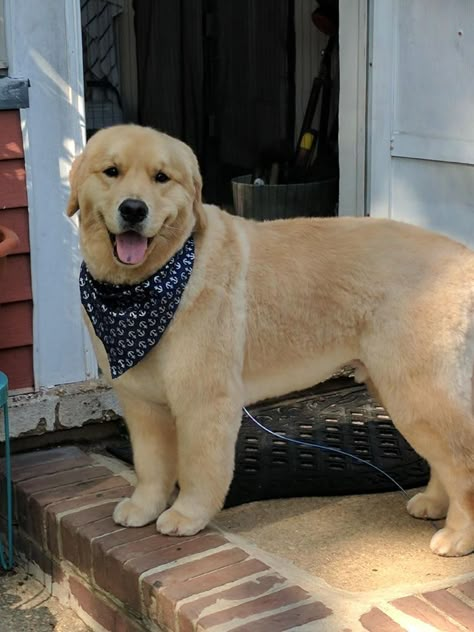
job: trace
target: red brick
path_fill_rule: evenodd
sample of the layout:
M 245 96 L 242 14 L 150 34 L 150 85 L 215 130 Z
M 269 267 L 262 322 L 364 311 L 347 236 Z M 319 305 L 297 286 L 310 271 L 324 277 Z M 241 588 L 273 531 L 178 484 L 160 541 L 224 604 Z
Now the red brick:
M 43 464 L 47 462 L 69 458 L 79 457 L 84 454 L 82 450 L 74 446 L 65 446 L 67 447 L 56 448 L 45 450 L 38 450 L 36 451 L 12 455 L 11 461 L 12 471 L 25 467 Z
M 122 527 L 120 531 L 98 537 L 91 543 L 92 547 L 94 563 L 101 568 L 105 565 L 105 556 L 113 549 L 122 545 L 132 543 L 149 537 L 156 534 L 156 524 L 151 524 L 144 527 L 136 528 L 126 528 Z
M 151 618 L 155 620 L 169 621 L 173 620 L 176 602 L 192 595 L 197 595 L 206 591 L 225 585 L 230 582 L 247 577 L 268 570 L 268 566 L 259 561 L 254 559 L 243 562 L 238 562 L 244 552 L 239 549 L 232 550 L 208 556 L 194 563 L 184 564 L 172 569 L 145 578 L 142 587 L 145 605 L 149 609 Z M 212 572 L 208 572 L 208 560 L 225 554 L 229 554 L 218 563 L 222 566 Z M 203 563 L 202 573 L 196 575 L 197 571 L 192 571 L 191 567 Z M 187 571 L 189 572 L 189 579 L 181 574 Z M 217 566 L 217 559 L 214 564 Z M 155 579 L 161 576 L 160 580 Z
M 16 529 L 14 536 L 15 551 L 23 553 L 28 562 L 36 564 L 39 568 L 55 582 L 60 583 L 64 576 L 63 572 L 58 562 L 53 558 L 39 545 L 20 529 Z
M 91 494 L 81 495 L 78 497 L 69 498 L 49 504 L 46 508 L 46 513 L 53 515 L 55 520 L 57 515 L 85 507 L 98 502 L 108 499 L 115 499 L 127 497 L 133 492 L 134 488 L 124 479 L 118 476 L 112 478 L 114 484 L 101 491 L 97 491 Z
M 155 524 L 153 529 L 151 535 L 130 540 L 121 545 L 117 545 L 103 554 L 94 555 L 93 566 L 94 577 L 97 585 L 107 590 L 110 590 L 112 579 L 119 575 L 122 571 L 124 564 L 134 559 L 140 559 L 163 549 L 174 545 L 178 546 L 183 543 L 181 538 L 165 536 L 157 533 Z M 107 545 L 107 541 L 99 540 L 97 547 L 100 550 Z M 129 531 L 134 532 L 138 530 L 130 527 Z M 153 568 L 152 564 L 149 568 Z
M 145 581 L 151 583 L 156 587 L 167 586 L 171 584 L 186 582 L 194 578 L 202 578 L 202 576 L 216 570 L 233 565 L 244 560 L 249 556 L 247 552 L 238 548 L 234 548 L 209 555 L 196 561 L 179 565 L 178 567 L 169 569 L 147 577 Z
M 393 600 L 392 604 L 401 611 L 423 622 L 431 625 L 435 628 L 441 630 L 444 632 L 459 632 L 459 627 L 451 623 L 443 616 L 425 602 L 415 596 L 410 596 Z
M 364 628 L 370 632 L 408 632 L 395 622 L 378 608 L 372 608 L 369 612 L 363 615 L 360 619 L 360 621 Z
M 59 472 L 72 470 L 72 469 L 85 466 L 90 466 L 92 462 L 89 456 L 85 454 L 81 454 L 72 458 L 60 459 L 38 464 L 12 469 L 12 479 L 14 483 L 47 475 L 55 474 Z
M 279 632 L 288 631 L 301 626 L 327 617 L 333 612 L 321 602 L 313 602 L 259 619 L 254 621 L 250 624 L 245 624 L 229 630 L 229 632 L 249 632 L 250 628 L 252 632 Z
M 437 608 L 448 615 L 452 619 L 465 626 L 467 630 L 474 631 L 474 609 L 469 606 L 446 590 L 438 590 L 422 594 L 424 597 Z
M 229 607 L 229 601 L 238 601 L 260 595 L 271 589 L 279 583 L 286 581 L 282 576 L 268 573 L 252 582 L 248 582 L 227 590 L 182 606 L 179 612 L 179 619 L 181 623 L 183 615 L 192 621 L 196 616 L 188 616 L 192 612 L 198 614 L 199 625 L 205 629 L 215 626 L 226 624 L 236 619 L 243 619 L 252 615 L 270 613 L 270 611 L 308 599 L 310 595 L 299 586 L 290 586 L 231 607 Z M 199 615 L 203 608 L 220 601 L 222 599 L 224 603 L 224 609 L 213 613 L 200 619 Z M 183 625 L 183 632 L 187 629 Z
M 125 599 L 127 592 L 132 596 L 133 606 L 137 607 L 140 600 L 138 593 L 138 578 L 140 572 L 130 569 L 124 565 L 134 560 L 145 562 L 154 554 L 153 561 L 157 553 L 169 547 L 180 547 L 183 543 L 182 538 L 166 536 L 156 532 L 156 525 L 152 525 L 151 534 L 145 535 L 142 529 L 126 529 L 132 534 L 137 533 L 138 537 L 132 540 L 128 539 L 123 543 L 110 548 L 110 540 L 101 538 L 97 542 L 93 549 L 93 572 L 95 583 L 102 588 L 113 594 L 120 599 Z M 157 565 L 152 561 L 145 571 Z
M 127 529 L 119 525 L 116 525 L 111 516 L 80 527 L 75 533 L 75 540 L 70 543 L 75 545 L 75 550 L 74 554 L 68 553 L 68 559 L 80 570 L 88 575 L 92 580 L 94 562 L 92 550 L 93 541 L 98 538 L 121 533 Z M 74 550 L 69 546 L 69 551 Z
M 79 605 L 92 619 L 106 630 L 112 632 L 144 632 L 147 628 L 143 624 L 133 620 L 122 611 L 113 606 L 102 598 L 90 587 L 76 578 L 71 576 L 69 579 L 69 585 L 71 593 Z
M 242 599 L 246 599 L 258 596 L 266 592 L 275 586 L 286 581 L 283 577 L 274 573 L 267 573 L 262 576 L 236 586 L 229 588 L 223 590 L 182 605 L 179 609 L 178 614 L 179 626 L 180 632 L 193 632 L 202 612 L 207 608 L 221 601 L 224 609 L 229 609 L 230 604 L 233 602 L 239 603 Z M 160 618 L 158 622 L 165 626 L 172 627 L 172 622 L 174 617 L 173 612 L 175 608 L 175 601 L 168 598 L 165 590 L 159 593 L 159 602 L 160 606 L 159 610 Z
M 469 598 L 473 600 L 474 600 L 474 580 L 457 586 L 455 588 L 464 594 Z
M 222 537 L 215 534 L 210 534 L 184 538 L 173 537 L 156 534 L 156 535 L 137 542 L 113 548 L 104 559 L 105 565 L 99 568 L 94 557 L 94 576 L 97 584 L 134 609 L 139 610 L 141 601 L 139 591 L 139 576 L 144 572 L 162 565 L 185 558 L 191 555 L 208 551 L 228 542 Z
M 46 544 L 45 508 L 49 505 L 62 500 L 72 499 L 95 494 L 120 487 L 124 486 L 124 479 L 118 476 L 107 476 L 109 477 L 84 481 L 73 485 L 68 485 L 36 493 L 30 496 L 22 496 L 19 505 L 19 510 L 18 521 L 37 541 Z
M 112 519 L 112 513 L 116 503 L 113 501 L 66 515 L 61 519 L 60 526 L 60 536 L 59 540 L 61 541 L 60 556 L 90 575 L 92 567 L 88 553 L 90 550 L 90 542 L 79 537 L 82 532 L 81 527 L 94 523 L 107 517 L 108 523 L 101 526 L 109 529 L 105 531 L 101 530 L 101 535 L 117 528 Z M 85 547 L 81 547 L 81 542 Z
M 30 495 L 51 489 L 56 489 L 65 486 L 108 476 L 112 476 L 110 470 L 101 466 L 85 466 L 67 471 L 61 471 L 51 474 L 37 477 L 27 480 L 18 482 L 16 486 L 23 494 Z
M 108 499 L 117 502 L 124 497 L 128 497 L 133 490 L 131 486 L 119 487 L 107 491 L 68 500 L 48 505 L 45 509 L 46 535 L 46 541 L 48 549 L 55 555 L 59 555 L 59 516 L 65 512 L 72 511 L 89 506 L 97 505 Z

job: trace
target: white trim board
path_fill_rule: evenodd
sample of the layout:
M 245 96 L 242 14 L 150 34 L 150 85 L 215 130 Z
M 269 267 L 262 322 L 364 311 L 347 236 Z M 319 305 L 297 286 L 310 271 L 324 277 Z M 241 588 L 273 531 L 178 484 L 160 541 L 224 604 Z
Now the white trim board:
M 366 212 L 365 189 L 366 167 L 366 105 L 367 63 L 367 0 L 356 0 L 352 2 L 345 2 L 340 11 L 339 44 L 340 84 L 339 107 L 339 155 L 340 177 L 339 209 L 338 214 L 342 216 L 363 216 Z
M 59 3 L 55 0 L 44 0 L 40 3 L 33 3 L 29 0 L 6 0 L 6 24 L 10 75 L 24 77 L 30 80 L 30 108 L 21 111 L 27 181 L 30 230 L 32 281 L 34 310 L 33 323 L 35 387 L 39 388 L 96 378 L 97 367 L 88 336 L 82 323 L 77 278 L 81 258 L 78 247 L 77 227 L 67 219 L 64 212 L 69 191 L 68 174 L 74 156 L 82 150 L 85 140 L 80 2 Z
M 394 0 L 385 0 L 381 2 L 369 0 L 369 38 L 368 73 L 367 174 L 367 210 L 369 215 L 373 217 L 389 218 L 391 214 L 391 155 L 392 139 L 391 124 L 393 117 L 393 109 L 396 50 L 396 30 L 393 26 L 398 18 L 398 3 Z

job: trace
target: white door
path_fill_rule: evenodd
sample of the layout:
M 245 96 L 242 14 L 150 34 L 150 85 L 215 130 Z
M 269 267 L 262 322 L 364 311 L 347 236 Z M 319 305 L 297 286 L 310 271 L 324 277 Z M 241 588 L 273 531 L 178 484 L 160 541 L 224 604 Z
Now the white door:
M 443 232 L 474 248 L 474 0 L 369 0 L 369 55 L 367 208 L 371 216 L 392 218 Z

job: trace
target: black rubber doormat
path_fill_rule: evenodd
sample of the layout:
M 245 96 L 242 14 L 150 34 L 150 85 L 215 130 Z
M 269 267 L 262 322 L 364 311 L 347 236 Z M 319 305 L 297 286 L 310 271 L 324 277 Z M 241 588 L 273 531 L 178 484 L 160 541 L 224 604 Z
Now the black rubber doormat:
M 348 385 L 338 390 L 326 392 L 308 391 L 249 407 L 250 412 L 262 423 L 274 432 L 308 442 L 314 442 L 343 450 L 372 463 L 386 472 L 405 489 L 426 485 L 429 477 L 429 467 L 409 445 L 396 429 L 384 409 L 374 401 L 363 386 Z M 226 507 L 259 500 L 308 496 L 346 495 L 390 491 L 398 489 L 389 479 L 370 467 L 338 454 L 288 443 L 261 430 L 244 414 L 236 448 L 236 461 L 234 478 L 225 503 Z M 132 464 L 132 454 L 130 444 L 124 440 L 123 444 L 108 448 L 113 455 Z

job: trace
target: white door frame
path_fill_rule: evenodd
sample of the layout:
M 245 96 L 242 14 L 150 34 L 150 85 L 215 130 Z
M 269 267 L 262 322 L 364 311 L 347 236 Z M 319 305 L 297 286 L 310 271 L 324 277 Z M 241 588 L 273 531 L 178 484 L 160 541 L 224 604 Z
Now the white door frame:
M 369 25 L 368 30 L 369 51 L 368 60 L 368 83 L 367 126 L 368 132 L 367 155 L 367 211 L 372 217 L 389 218 L 391 214 L 391 151 L 393 143 L 392 128 L 394 101 L 394 85 L 396 50 L 396 30 L 392 26 L 396 24 L 398 3 L 394 0 L 369 0 Z
M 348 2 L 340 2 L 339 19 L 339 42 L 340 84 L 339 107 L 339 156 L 340 178 L 339 208 L 338 215 L 343 216 L 362 216 L 366 214 L 366 105 L 367 83 L 367 40 L 368 0 L 352 0 Z
M 68 174 L 73 158 L 84 148 L 85 134 L 80 6 L 79 0 L 60 2 L 56 0 L 42 0 L 36 3 L 29 0 L 6 0 L 6 20 L 7 42 L 10 75 L 29 79 L 31 84 L 29 92 L 30 108 L 21 111 L 28 196 L 32 283 L 34 309 L 33 326 L 35 387 L 39 388 L 91 379 L 97 377 L 97 366 L 89 339 L 82 322 L 77 278 L 81 259 L 78 247 L 77 228 L 64 214 L 69 191 Z

